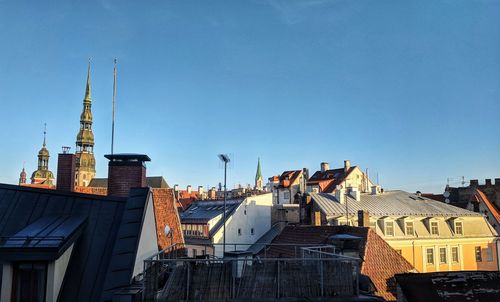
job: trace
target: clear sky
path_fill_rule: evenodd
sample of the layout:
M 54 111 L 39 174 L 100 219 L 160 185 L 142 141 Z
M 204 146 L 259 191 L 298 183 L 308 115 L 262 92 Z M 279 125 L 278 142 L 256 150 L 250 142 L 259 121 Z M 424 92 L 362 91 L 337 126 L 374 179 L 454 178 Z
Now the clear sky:
M 247 1 L 132 1 L 112 0 L 90 1 L 0 1 L 0 80 L 1 130 L 0 183 L 16 183 L 24 160 L 29 174 L 36 169 L 36 155 L 42 144 L 43 123 L 47 123 L 51 171 L 56 172 L 57 155 L 62 145 L 74 146 L 84 94 L 88 57 L 92 58 L 92 89 L 97 177 L 107 177 L 107 161 L 102 156 L 110 151 L 113 58 L 118 57 L 117 113 L 115 151 L 145 153 L 153 159 L 148 165 L 148 175 L 163 175 L 169 184 L 215 186 L 224 176 L 216 154 L 223 152 L 233 154 L 234 162 L 228 173 L 228 185 L 253 183 L 258 157 L 265 177 L 304 167 L 317 170 L 321 161 L 330 162 L 332 167 L 341 167 L 344 159 L 378 174 L 383 188 L 442 192 L 448 177 L 500 178 L 500 1 L 400 1 L 259 0 Z

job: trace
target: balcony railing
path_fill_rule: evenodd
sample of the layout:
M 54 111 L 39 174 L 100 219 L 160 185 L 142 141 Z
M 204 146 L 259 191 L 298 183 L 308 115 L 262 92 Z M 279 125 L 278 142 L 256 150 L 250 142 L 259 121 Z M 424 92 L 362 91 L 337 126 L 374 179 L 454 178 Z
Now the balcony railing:
M 357 296 L 359 292 L 359 277 L 360 259 L 337 254 L 335 247 L 326 245 L 316 246 L 302 246 L 281 244 L 275 245 L 267 244 L 260 256 L 256 256 L 244 251 L 237 252 L 222 259 L 207 255 L 191 258 L 185 257 L 183 250 L 174 245 L 144 261 L 143 284 L 143 301 L 183 301 L 236 300 L 294 298 L 349 297 Z M 265 251 L 275 248 L 282 250 L 295 251 L 296 256 L 290 257 L 272 257 L 275 253 L 265 256 Z

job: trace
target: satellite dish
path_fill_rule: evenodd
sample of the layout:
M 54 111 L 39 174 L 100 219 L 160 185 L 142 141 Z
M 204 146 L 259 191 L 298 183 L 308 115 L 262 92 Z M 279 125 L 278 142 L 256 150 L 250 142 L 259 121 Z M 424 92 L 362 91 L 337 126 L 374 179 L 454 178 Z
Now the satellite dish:
M 448 191 L 445 191 L 443 194 L 444 197 L 447 198 L 451 195 L 450 194 Z
M 168 236 L 170 235 L 171 231 L 170 227 L 167 225 L 166 225 L 164 229 L 165 236 L 169 237 Z
M 445 200 L 445 203 L 449 204 L 450 202 L 450 201 L 447 197 Z

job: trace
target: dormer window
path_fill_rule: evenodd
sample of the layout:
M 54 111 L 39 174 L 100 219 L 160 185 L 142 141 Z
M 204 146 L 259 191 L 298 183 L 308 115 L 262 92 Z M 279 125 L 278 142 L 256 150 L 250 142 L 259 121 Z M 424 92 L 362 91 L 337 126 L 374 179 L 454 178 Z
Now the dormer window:
M 407 221 L 405 224 L 405 234 L 408 236 L 414 236 L 414 225 L 413 221 Z
M 386 221 L 385 224 L 385 235 L 388 236 L 394 236 L 394 222 L 392 221 Z
M 454 225 L 454 231 L 456 235 L 463 235 L 463 225 L 461 221 L 456 221 Z
M 47 263 L 43 262 L 21 262 L 14 265 L 14 275 L 12 295 L 12 301 L 44 301 L 45 299 L 47 268 Z
M 431 235 L 439 235 L 438 222 L 436 221 L 431 221 L 430 223 L 430 227 Z

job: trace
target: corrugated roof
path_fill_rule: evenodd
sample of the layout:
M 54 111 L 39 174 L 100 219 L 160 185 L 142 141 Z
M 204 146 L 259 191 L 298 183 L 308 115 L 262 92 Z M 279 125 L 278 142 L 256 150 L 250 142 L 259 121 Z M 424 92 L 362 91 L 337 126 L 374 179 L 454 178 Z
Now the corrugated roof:
M 443 203 L 410 193 L 402 191 L 387 191 L 382 194 L 373 195 L 371 194 L 361 194 L 361 200 L 357 201 L 349 195 L 347 198 L 347 207 L 349 214 L 354 215 L 360 210 L 364 210 L 369 212 L 371 216 L 446 216 L 450 217 L 461 216 L 482 216 L 481 214 L 470 211 Z M 310 195 L 320 209 L 328 216 L 346 215 L 346 205 L 338 202 L 334 194 L 322 193 L 310 193 Z

